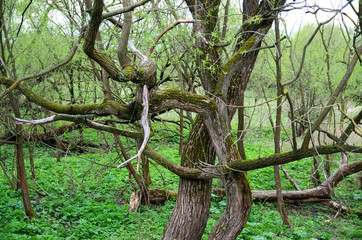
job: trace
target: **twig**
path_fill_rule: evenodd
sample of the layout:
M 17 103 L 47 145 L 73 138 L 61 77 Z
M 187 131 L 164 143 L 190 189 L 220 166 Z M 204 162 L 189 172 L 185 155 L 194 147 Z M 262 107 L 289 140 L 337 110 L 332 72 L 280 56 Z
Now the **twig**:
M 19 34 L 22 27 L 23 22 L 24 20 L 24 16 L 27 10 L 30 6 L 32 4 L 32 0 L 30 0 L 30 1 L 24 10 L 22 14 L 22 17 L 21 22 L 18 29 L 16 36 L 17 38 Z
M 295 121 L 295 117 L 294 112 L 293 103 L 289 94 L 288 90 L 284 90 L 284 92 L 286 96 L 290 107 L 291 119 L 292 135 L 293 147 L 293 151 L 296 152 L 297 150 L 296 132 Z
M 297 184 L 294 180 L 294 179 L 291 178 L 289 174 L 285 168 L 283 164 L 281 165 L 280 165 L 283 172 L 289 181 L 296 190 L 301 191 L 301 190 Z
M 311 36 L 308 41 L 305 45 L 303 49 L 302 57 L 300 66 L 298 71 L 295 77 L 290 81 L 283 84 L 281 85 L 284 86 L 288 85 L 290 84 L 297 80 L 299 77 L 303 68 L 305 59 L 306 53 L 307 48 L 314 38 L 318 32 L 320 28 L 324 25 L 328 23 L 337 16 L 338 13 L 342 11 L 345 7 L 349 5 L 349 2 L 347 2 L 344 6 L 335 13 L 332 17 L 325 21 L 319 24 L 318 25 L 316 29 Z

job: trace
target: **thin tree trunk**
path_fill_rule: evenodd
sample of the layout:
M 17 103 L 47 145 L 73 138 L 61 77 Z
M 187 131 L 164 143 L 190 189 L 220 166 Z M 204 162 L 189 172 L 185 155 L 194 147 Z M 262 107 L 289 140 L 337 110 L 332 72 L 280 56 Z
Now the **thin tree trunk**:
M 180 128 L 179 132 L 180 136 L 179 149 L 179 153 L 181 156 L 183 149 L 183 143 L 184 139 L 183 134 L 184 126 L 183 111 L 184 110 L 180 110 Z
M 319 165 L 317 159 L 317 157 L 315 156 L 313 156 L 312 173 L 311 178 L 312 176 L 312 182 L 314 186 L 315 187 L 319 186 L 321 182 L 321 180 L 319 172 Z
M 241 159 L 246 159 L 246 155 L 244 145 L 244 135 L 245 135 L 243 131 L 244 131 L 244 109 L 243 107 L 238 109 L 238 123 L 237 140 L 238 150 L 241 157 Z M 244 106 L 244 95 L 243 93 L 241 97 L 240 104 L 242 106 Z
M 16 125 L 17 136 L 16 139 L 17 144 L 16 147 L 17 171 L 17 175 L 19 180 L 18 182 L 20 186 L 25 212 L 26 214 L 30 219 L 35 217 L 35 214 L 32 208 L 30 201 L 28 186 L 26 177 L 26 173 L 24 159 L 23 145 L 24 141 L 23 132 L 23 126 L 21 125 Z M 10 102 L 16 117 L 20 118 L 20 114 L 18 104 L 18 100 L 14 97 L 12 93 L 9 93 Z
M 34 157 L 33 155 L 34 151 L 34 147 L 30 141 L 27 141 L 27 145 L 29 150 L 29 160 L 31 168 L 31 175 L 32 179 L 35 179 L 36 177 L 35 172 L 34 161 Z
M 292 224 L 289 219 L 287 213 L 284 203 L 283 198 L 281 185 L 279 169 L 279 165 L 274 165 L 274 177 L 276 186 L 276 190 L 278 199 L 278 209 L 281 215 L 283 221 L 285 225 L 291 226 Z M 279 96 L 282 94 L 281 77 L 282 79 L 281 64 L 281 55 L 280 40 L 279 23 L 278 16 L 275 20 L 275 26 L 276 40 L 277 44 L 276 45 L 277 55 L 275 61 L 276 65 L 277 79 L 277 96 Z M 276 120 L 275 127 L 274 136 L 275 154 L 280 153 L 281 124 L 282 104 L 282 98 L 280 97 L 277 100 Z

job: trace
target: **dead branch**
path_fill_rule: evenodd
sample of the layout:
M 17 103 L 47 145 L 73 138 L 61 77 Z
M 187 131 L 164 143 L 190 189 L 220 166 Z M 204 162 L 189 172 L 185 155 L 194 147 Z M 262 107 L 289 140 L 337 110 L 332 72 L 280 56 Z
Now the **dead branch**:
M 141 146 L 137 154 L 131 158 L 127 160 L 118 166 L 117 168 L 120 168 L 125 165 L 131 161 L 136 158 L 140 158 L 142 153 L 145 148 L 150 136 L 150 129 L 148 119 L 148 111 L 149 107 L 148 98 L 148 89 L 147 85 L 144 85 L 143 90 L 143 110 L 141 119 L 141 123 L 144 131 L 144 138 Z

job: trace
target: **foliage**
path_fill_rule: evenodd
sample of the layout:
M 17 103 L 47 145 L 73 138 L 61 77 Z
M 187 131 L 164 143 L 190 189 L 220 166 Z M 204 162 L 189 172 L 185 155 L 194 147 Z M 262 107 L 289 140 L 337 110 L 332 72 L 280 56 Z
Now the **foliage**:
M 54 156 L 55 151 L 46 147 L 38 146 L 35 152 L 36 183 L 29 178 L 29 184 L 42 192 L 37 186 L 38 184 L 52 196 L 41 197 L 35 192 L 30 190 L 36 218 L 30 221 L 24 214 L 20 191 L 13 191 L 1 172 L 0 182 L 0 239 L 136 239 L 160 239 L 164 227 L 174 207 L 175 201 L 169 201 L 162 205 L 149 205 L 143 206 L 136 212 L 128 212 L 128 203 L 131 192 L 128 181 L 128 174 L 126 170 L 106 169 L 83 159 L 94 159 L 99 163 L 107 163 L 117 155 L 113 153 L 105 154 L 73 153 L 62 157 L 59 164 Z M 286 205 L 294 226 L 290 229 L 284 226 L 278 213 L 276 204 L 266 202 L 254 204 L 249 220 L 239 239 L 325 239 L 358 238 L 362 235 L 358 228 L 362 221 L 355 214 L 342 214 L 333 223 L 324 223 L 323 221 L 332 218 L 335 212 L 326 206 L 305 204 L 298 206 Z M 346 179 L 336 191 L 344 203 L 357 209 L 361 208 L 361 190 L 355 190 L 354 177 Z M 273 173 L 271 167 L 257 170 L 250 171 L 248 175 L 253 189 L 274 189 Z M 286 167 L 292 176 L 296 176 L 297 182 L 302 188 L 308 187 L 310 179 L 310 169 L 305 168 L 305 163 L 311 160 L 307 160 L 288 164 Z M 210 216 L 206 230 L 204 234 L 205 239 L 226 205 L 226 200 L 214 195 L 210 210 Z M 178 162 L 177 141 L 165 138 L 159 150 L 165 157 Z M 248 157 L 253 158 L 258 156 L 260 147 L 269 141 L 267 137 L 263 138 L 256 137 L 260 144 L 246 146 Z M 169 189 L 176 189 L 178 177 L 163 168 L 159 168 L 167 183 L 175 182 L 165 187 Z M 151 165 L 151 171 L 154 187 L 162 187 L 163 185 L 159 172 Z M 284 189 L 292 189 L 286 179 L 282 178 Z M 97 139 L 96 134 L 90 132 L 84 136 L 90 139 Z M 8 149 L 7 161 L 9 165 L 12 158 L 12 150 Z M 263 149 L 263 155 L 269 154 L 273 148 Z M 73 188 L 69 173 L 75 183 L 75 188 Z M 219 188 L 217 181 L 213 181 L 215 186 Z M 162 127 L 164 125 L 158 124 L 154 128 Z M 157 133 L 162 136 L 162 132 Z

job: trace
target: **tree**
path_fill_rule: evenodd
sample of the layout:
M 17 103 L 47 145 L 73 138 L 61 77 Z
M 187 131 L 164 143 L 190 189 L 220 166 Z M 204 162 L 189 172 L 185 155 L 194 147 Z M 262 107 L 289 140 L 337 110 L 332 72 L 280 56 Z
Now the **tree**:
M 122 7 L 100 0 L 66 1 L 61 5 L 55 1 L 43 10 L 44 18 L 43 23 L 49 31 L 57 27 L 47 22 L 56 8 L 64 17 L 64 25 L 59 34 L 61 39 L 71 39 L 74 43 L 69 55 L 60 63 L 46 67 L 32 66 L 36 73 L 19 78 L 2 73 L 0 84 L 6 87 L 1 98 L 15 90 L 31 102 L 56 114 L 40 120 L 22 120 L 17 113 L 15 121 L 19 124 L 42 124 L 63 120 L 69 121 L 119 136 L 136 139 L 139 147 L 137 154 L 130 159 L 123 147 L 122 153 L 125 160 L 119 167 L 127 166 L 140 188 L 143 203 L 147 201 L 152 192 L 147 183 L 147 157 L 180 176 L 176 207 L 164 230 L 163 239 L 201 239 L 208 219 L 213 178 L 219 178 L 223 182 L 227 205 L 224 212 L 211 231 L 208 239 L 234 239 L 239 235 L 246 223 L 252 207 L 252 194 L 246 172 L 254 169 L 291 162 L 315 155 L 343 152 L 362 152 L 361 147 L 348 145 L 346 141 L 361 120 L 361 112 L 354 118 L 339 137 L 330 134 L 334 142 L 325 146 L 317 146 L 313 140 L 313 133 L 317 131 L 345 87 L 359 59 L 362 49 L 358 41 L 354 41 L 353 58 L 349 60 L 346 72 L 319 115 L 313 122 L 309 121 L 309 127 L 301 143 L 297 142 L 294 124 L 290 124 L 292 133 L 290 152 L 279 153 L 281 105 L 281 99 L 287 99 L 290 105 L 292 123 L 295 121 L 291 97 L 286 87 L 277 77 L 278 118 L 275 128 L 275 155 L 248 160 L 243 146 L 245 126 L 244 98 L 259 52 L 263 49 L 272 48 L 282 40 L 277 38 L 271 46 L 262 46 L 265 37 L 280 12 L 292 5 L 282 1 L 260 1 L 252 0 L 243 2 L 242 20 L 237 18 L 235 25 L 228 25 L 230 2 L 226 2 L 223 10 L 221 1 L 193 0 L 184 1 L 189 12 L 175 8 L 169 0 L 164 3 L 152 3 L 148 0 L 135 3 L 123 0 Z M 191 130 L 182 152 L 181 165 L 175 164 L 162 156 L 147 143 L 152 140 L 148 116 L 156 116 L 174 109 L 195 113 Z M 69 88 L 70 101 L 54 102 L 48 96 L 38 93 L 36 79 L 63 68 L 69 73 L 65 80 Z M 84 98 L 77 101 L 74 92 L 74 72 L 94 75 L 104 95 L 101 100 L 97 97 L 93 103 Z M 316 191 L 323 197 L 331 197 L 330 193 L 324 190 L 333 187 L 343 174 L 361 171 L 362 161 L 348 164 L 337 173 Z M 185 44 L 173 46 L 173 42 L 165 36 L 178 25 L 183 25 L 181 31 L 187 32 Z M 4 69 L 24 64 L 7 57 L 14 53 L 10 47 L 5 49 L 2 45 L 2 64 Z M 165 73 L 171 76 L 172 71 L 166 69 L 171 65 L 178 72 L 177 87 L 190 91 L 169 88 Z M 238 110 L 239 132 L 237 145 L 233 137 L 231 122 Z M 27 24 L 6 21 L 6 25 L 21 32 L 33 29 Z M 139 121 L 144 131 L 131 131 L 120 128 L 119 123 L 130 126 Z M 143 163 L 143 173 L 141 178 L 130 163 L 135 158 Z M 291 82 L 297 81 L 304 66 L 303 59 Z M 164 24 L 168 27 L 158 33 L 144 31 L 142 27 L 160 30 Z M 164 5 L 170 9 L 170 14 L 166 13 L 162 22 L 163 12 L 157 10 Z M 310 191 L 295 193 L 301 198 L 308 198 Z M 79 43 L 83 41 L 83 55 L 77 52 Z M 73 67 L 81 60 L 87 62 L 77 69 Z M 234 46 L 230 46 L 226 39 L 235 39 Z M 177 19 L 191 14 L 192 19 L 186 20 Z M 117 117 L 118 121 L 104 118 L 109 116 Z M 151 15 L 149 5 L 156 10 Z M 24 19 L 28 7 L 21 13 Z M 9 3 L 8 8 L 14 7 L 16 3 Z M 222 9 L 226 17 L 219 17 Z M 278 54 L 276 63 L 280 63 Z M 123 144 L 118 141 L 121 150 Z M 45 79 L 44 86 L 49 86 Z M 149 47 L 146 55 L 145 47 Z M 173 17 L 176 21 L 171 24 Z

